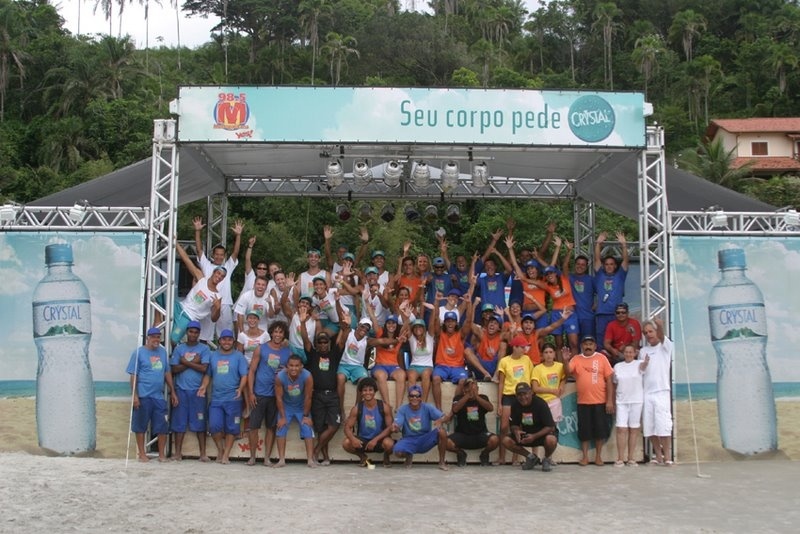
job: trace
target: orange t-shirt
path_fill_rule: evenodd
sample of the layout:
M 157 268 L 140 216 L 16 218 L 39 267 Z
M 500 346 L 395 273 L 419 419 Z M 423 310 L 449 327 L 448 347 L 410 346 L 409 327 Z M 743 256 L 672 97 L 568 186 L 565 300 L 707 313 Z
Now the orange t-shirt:
M 436 354 L 435 364 L 451 367 L 465 367 L 464 348 L 463 340 L 459 331 L 456 331 L 451 334 L 445 332 L 441 332 L 438 342 Z
M 527 352 L 527 355 L 531 360 L 534 365 L 538 365 L 542 361 L 538 343 L 538 336 L 535 330 L 527 335 L 523 332 L 520 333 L 526 340 L 530 345 L 530 347 Z
M 392 346 L 376 346 L 375 361 L 375 365 L 392 366 L 398 366 L 398 354 L 402 346 L 403 345 L 399 341 Z
M 572 375 L 576 378 L 577 400 L 578 404 L 606 404 L 606 379 L 612 375 L 613 371 L 605 355 L 596 352 L 590 357 L 586 357 L 581 354 L 573 356 L 569 363 L 569 368 Z
M 547 292 L 543 289 L 531 283 L 523 283 L 523 304 L 522 306 L 523 310 L 539 310 L 538 306 L 534 303 L 534 299 L 543 306 L 547 306 L 545 301 Z
M 493 361 L 506 355 L 499 354 L 500 344 L 502 340 L 502 336 L 498 333 L 490 337 L 485 331 L 478 346 L 478 354 L 481 360 L 486 361 Z
M 574 308 L 575 304 L 575 301 L 572 293 L 570 281 L 567 275 L 561 275 L 560 279 L 561 283 L 561 289 L 558 285 L 552 286 L 548 285 L 547 290 L 552 299 L 552 310 L 562 310 L 570 307 Z
M 409 276 L 403 275 L 398 279 L 399 287 L 405 287 L 409 289 L 410 295 L 410 300 L 412 303 L 416 301 L 419 292 L 423 283 L 423 278 L 416 276 Z

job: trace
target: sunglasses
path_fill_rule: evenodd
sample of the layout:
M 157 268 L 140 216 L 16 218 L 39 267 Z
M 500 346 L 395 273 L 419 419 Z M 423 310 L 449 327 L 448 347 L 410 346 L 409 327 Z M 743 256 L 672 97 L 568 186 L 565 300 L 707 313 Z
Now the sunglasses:
M 622 310 L 620 310 L 615 312 L 616 315 L 624 315 L 628 313 L 629 312 Z
M 417 398 L 421 398 L 421 395 L 417 394 L 412 394 L 414 395 L 408 395 L 408 398 L 411 399 Z

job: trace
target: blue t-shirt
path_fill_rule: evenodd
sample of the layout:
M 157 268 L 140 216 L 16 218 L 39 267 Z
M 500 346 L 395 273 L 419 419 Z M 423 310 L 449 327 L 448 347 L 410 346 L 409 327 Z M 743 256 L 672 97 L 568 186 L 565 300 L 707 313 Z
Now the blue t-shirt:
M 289 378 L 287 370 L 284 369 L 278 373 L 277 378 L 280 380 L 283 387 L 283 394 L 282 398 L 285 410 L 294 411 L 302 411 L 304 406 L 305 383 L 310 374 L 309 370 L 303 369 L 297 379 L 293 381 Z
M 126 372 L 137 377 L 136 381 L 137 393 L 140 398 L 153 398 L 164 399 L 164 393 L 165 375 L 169 371 L 167 354 L 165 348 L 159 345 L 155 350 L 151 350 L 143 346 L 136 349 L 131 355 Z
M 505 289 L 508 278 L 505 274 L 498 272 L 491 276 L 483 274 L 478 277 L 477 285 L 482 304 L 493 304 L 491 305 L 506 308 L 505 295 Z
M 595 289 L 597 296 L 597 314 L 614 314 L 617 305 L 623 301 L 624 297 L 624 289 L 627 272 L 620 266 L 613 275 L 607 275 L 602 267 L 595 273 Z
M 170 366 L 179 365 L 182 356 L 186 356 L 187 360 L 204 364 L 209 364 L 210 350 L 207 345 L 200 343 L 191 346 L 183 342 L 175 348 L 170 359 Z M 175 387 L 185 391 L 193 391 L 199 389 L 203 377 L 203 373 L 189 367 L 175 375 Z
M 384 428 L 384 414 L 377 403 L 373 409 L 369 409 L 366 405 L 362 404 L 361 420 L 357 422 L 358 426 L 358 438 L 369 441 L 382 432 Z
M 234 349 L 231 353 L 225 354 L 215 351 L 211 353 L 207 373 L 213 379 L 211 399 L 211 403 L 218 403 L 236 400 L 236 392 L 241 382 L 241 378 L 247 376 L 248 370 L 248 364 L 243 354 Z
M 469 276 L 470 278 L 469 265 L 465 271 L 459 271 L 456 267 L 455 262 L 450 264 L 449 274 L 455 278 L 457 283 L 453 286 L 460 290 L 462 294 L 468 291 L 470 283 Z M 482 260 L 478 259 L 475 268 L 476 272 L 480 273 L 483 269 L 483 264 Z
M 403 437 L 412 437 L 422 435 L 428 433 L 432 428 L 432 421 L 436 420 L 442 417 L 443 413 L 432 405 L 423 402 L 418 410 L 414 411 L 410 405 L 406 404 L 400 407 L 397 412 L 394 421 L 402 430 Z
M 592 318 L 594 314 L 592 307 L 593 307 L 595 290 L 594 279 L 588 272 L 582 275 L 570 274 L 569 277 L 572 290 L 572 294 L 576 304 L 577 318 L 586 319 Z
M 428 285 L 426 298 L 426 302 L 430 303 L 434 303 L 435 297 L 437 292 L 442 294 L 443 301 L 446 298 L 451 289 L 453 289 L 452 280 L 449 273 L 444 273 L 440 275 L 433 274 Z
M 272 349 L 268 343 L 263 343 L 259 347 L 260 358 L 258 366 L 255 371 L 254 392 L 257 396 L 264 397 L 274 397 L 275 393 L 274 386 L 276 374 L 285 367 L 291 352 L 288 347 L 284 347 L 277 349 Z

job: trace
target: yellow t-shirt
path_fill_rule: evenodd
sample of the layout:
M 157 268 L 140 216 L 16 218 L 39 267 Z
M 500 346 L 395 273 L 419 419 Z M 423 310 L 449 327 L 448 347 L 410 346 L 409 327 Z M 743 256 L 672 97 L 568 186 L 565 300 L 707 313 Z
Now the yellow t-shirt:
M 515 395 L 515 389 L 518 384 L 524 382 L 530 384 L 532 375 L 533 366 L 531 359 L 524 355 L 518 359 L 515 359 L 511 356 L 506 356 L 501 359 L 498 365 L 498 371 L 504 374 L 504 385 L 502 394 L 507 395 Z
M 532 372 L 532 379 L 536 381 L 540 387 L 553 389 L 557 389 L 566 376 L 562 362 L 553 362 L 553 366 L 547 367 L 543 364 L 536 365 Z M 556 398 L 556 395 L 547 393 L 539 393 L 538 396 L 548 403 Z

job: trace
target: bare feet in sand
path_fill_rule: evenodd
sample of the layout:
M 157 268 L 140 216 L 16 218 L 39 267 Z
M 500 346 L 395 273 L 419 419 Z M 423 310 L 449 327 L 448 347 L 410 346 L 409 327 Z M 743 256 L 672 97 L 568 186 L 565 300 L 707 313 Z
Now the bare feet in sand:
M 250 457 L 252 458 L 249 458 L 246 464 L 246 465 L 250 466 L 254 466 L 256 462 L 256 460 L 254 457 Z
M 445 462 L 443 462 L 438 464 L 438 468 L 443 471 L 449 471 L 449 469 Z
M 146 463 L 149 462 L 149 458 L 145 455 L 139 455 L 138 457 L 138 461 L 142 463 Z
M 286 463 L 284 459 L 280 459 L 278 462 L 273 465 L 273 467 L 277 468 L 281 468 L 286 466 Z
M 206 463 L 211 461 L 209 457 L 207 456 L 201 456 L 200 458 L 199 456 L 199 461 L 205 463 Z

